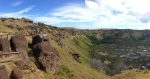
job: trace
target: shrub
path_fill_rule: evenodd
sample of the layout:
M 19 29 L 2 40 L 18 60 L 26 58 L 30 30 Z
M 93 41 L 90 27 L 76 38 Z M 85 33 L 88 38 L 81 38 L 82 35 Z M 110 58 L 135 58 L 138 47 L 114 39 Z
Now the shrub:
M 92 67 L 98 70 L 98 71 L 103 70 L 104 70 L 104 66 L 105 67 L 103 63 L 101 61 L 94 58 L 90 60 L 90 63 L 91 67 Z

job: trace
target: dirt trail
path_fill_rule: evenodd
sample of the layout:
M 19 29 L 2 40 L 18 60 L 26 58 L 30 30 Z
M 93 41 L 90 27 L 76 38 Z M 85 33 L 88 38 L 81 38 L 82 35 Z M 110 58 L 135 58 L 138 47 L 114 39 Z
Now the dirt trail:
M 9 33 L 7 33 L 0 33 L 0 35 L 5 35 Z
M 0 38 L 8 38 L 9 41 L 11 37 L 15 35 L 15 34 L 2 33 L 0 31 Z

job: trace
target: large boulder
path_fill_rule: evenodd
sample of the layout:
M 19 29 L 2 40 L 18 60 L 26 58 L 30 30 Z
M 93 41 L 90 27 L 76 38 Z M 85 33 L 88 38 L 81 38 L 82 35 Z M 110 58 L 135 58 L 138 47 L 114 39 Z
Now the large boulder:
M 12 51 L 17 52 L 21 52 L 22 57 L 25 59 L 29 58 L 28 57 L 27 49 L 28 45 L 28 43 L 25 37 L 26 36 L 20 35 L 14 35 L 16 36 L 12 36 L 10 40 L 10 43 Z
M 47 34 L 39 34 L 35 36 L 34 35 L 32 42 L 32 46 L 36 45 L 36 44 L 46 41 L 48 42 L 49 38 L 48 40 Z
M 53 74 L 58 72 L 60 68 L 60 57 L 58 52 L 51 46 L 49 42 L 41 42 L 43 43 L 39 43 L 35 45 L 34 44 L 33 51 L 33 52 L 36 57 L 40 67 L 42 69 L 48 73 L 49 73 Z
M 10 44 L 8 39 L 6 38 L 1 38 L 0 41 L 0 51 L 6 52 L 10 52 Z
M 32 41 L 32 45 L 34 45 L 38 43 L 41 43 L 42 41 L 42 39 L 40 35 L 35 35 L 37 36 L 34 36 Z
M 10 79 L 22 79 L 24 75 L 23 71 L 21 71 L 21 70 L 17 68 L 13 70 L 10 77 L 12 78 Z

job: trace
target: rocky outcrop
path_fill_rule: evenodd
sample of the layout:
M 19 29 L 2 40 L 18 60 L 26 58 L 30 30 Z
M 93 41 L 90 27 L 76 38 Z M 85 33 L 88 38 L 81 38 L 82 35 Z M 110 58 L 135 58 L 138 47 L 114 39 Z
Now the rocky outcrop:
M 21 70 L 17 68 L 13 70 L 11 74 L 10 79 L 22 79 L 24 75 L 23 71 L 21 71 Z
M 61 39 L 60 38 L 57 40 L 56 41 L 59 47 L 60 45 L 61 47 L 62 48 L 64 44 L 63 43 Z
M 32 46 L 33 46 L 39 43 L 46 41 L 48 42 L 49 38 L 48 40 L 47 34 L 40 34 L 35 36 L 34 35 L 32 42 Z
M 15 63 L 18 68 L 22 70 L 35 70 L 33 69 L 37 68 L 35 64 L 29 60 L 18 60 L 20 61 L 16 61 Z
M 27 50 L 28 44 L 26 39 L 25 36 L 21 35 L 15 35 L 17 36 L 12 36 L 10 40 L 10 43 L 12 51 L 17 52 L 21 52 L 22 57 L 25 59 L 29 58 L 28 57 Z
M 33 46 L 38 43 L 41 43 L 42 41 L 42 37 L 41 39 L 40 35 L 37 35 L 33 37 L 32 44 Z
M 1 65 L 3 66 L 0 66 L 0 79 L 9 79 L 5 65 Z
M 1 38 L 0 41 L 0 51 L 6 52 L 10 52 L 10 44 L 7 38 Z
M 80 63 L 81 63 L 80 58 L 79 60 L 80 56 L 80 55 L 76 53 L 73 53 L 72 55 L 75 60 Z
M 53 74 L 58 72 L 60 68 L 60 57 L 58 52 L 51 46 L 49 42 L 41 42 L 43 43 L 39 43 L 35 45 L 34 44 L 33 51 L 33 52 L 36 57 L 40 67 L 42 69 L 48 73 L 49 73 Z

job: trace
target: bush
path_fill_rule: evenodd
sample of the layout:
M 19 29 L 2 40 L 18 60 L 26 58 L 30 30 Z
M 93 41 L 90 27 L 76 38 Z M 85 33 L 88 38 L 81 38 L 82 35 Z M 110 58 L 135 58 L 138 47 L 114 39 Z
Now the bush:
M 115 63 L 113 69 L 114 67 L 115 73 L 116 74 L 122 73 L 120 72 L 128 69 L 129 69 L 127 65 L 122 61 L 119 61 Z
M 104 70 L 104 66 L 105 67 L 103 63 L 101 61 L 94 58 L 90 60 L 90 63 L 91 67 L 92 67 L 98 70 L 98 71 L 103 70 Z

